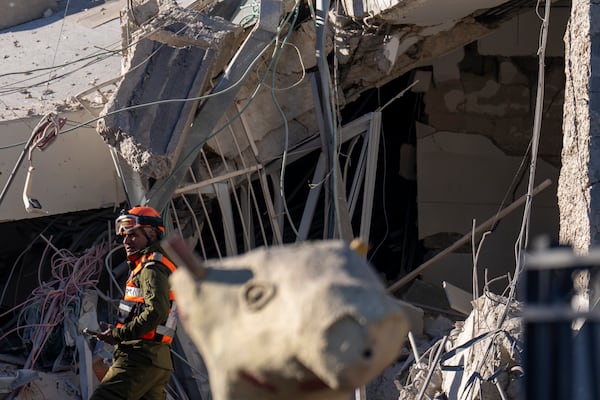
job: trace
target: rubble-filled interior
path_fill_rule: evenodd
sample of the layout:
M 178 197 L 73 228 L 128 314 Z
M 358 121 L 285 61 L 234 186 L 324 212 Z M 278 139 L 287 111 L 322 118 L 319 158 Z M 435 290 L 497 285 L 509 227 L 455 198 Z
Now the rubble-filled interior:
M 342 44 L 334 50 L 339 75 L 337 166 L 330 171 L 322 135 L 328 120 L 319 107 L 318 62 L 310 45 L 316 37 L 309 5 L 298 8 L 298 23 L 290 32 L 290 47 L 281 52 L 281 65 L 257 94 L 252 91 L 269 65 L 265 53 L 246 83 L 222 101 L 204 99 L 176 110 L 191 128 L 181 130 L 175 117 L 168 125 L 183 142 L 153 142 L 146 122 L 160 114 L 159 107 L 137 119 L 130 132 L 112 128 L 128 118 L 103 118 L 99 129 L 109 145 L 128 199 L 149 200 L 164 207 L 169 230 L 187 236 L 203 259 L 224 259 L 260 247 L 346 236 L 367 236 L 370 246 L 367 257 L 387 288 L 447 248 L 525 193 L 536 97 L 538 26 L 532 1 L 494 1 L 461 21 L 422 21 L 417 9 L 394 7 L 372 19 L 331 13 L 332 31 Z M 111 320 L 127 270 L 122 249 L 112 234 L 111 224 L 125 202 L 108 207 L 1 223 L 0 234 L 6 241 L 0 256 L 0 271 L 5 278 L 0 299 L 0 360 L 5 366 L 0 374 L 16 378 L 0 389 L 0 393 L 19 393 L 26 398 L 52 398 L 46 376 L 53 373 L 62 397 L 86 398 L 101 375 L 110 351 L 80 334 L 81 328 Z M 514 246 L 523 217 L 518 211 L 497 220 L 485 236 L 477 235 L 420 274 L 419 278 L 389 293 L 424 310 L 397 362 L 366 386 L 362 399 L 394 399 L 454 397 L 466 387 L 472 399 L 522 399 L 519 350 L 512 344 L 520 340 L 521 327 L 513 314 L 520 305 L 506 294 L 515 266 Z M 548 177 L 553 184 L 534 198 L 531 235 L 559 236 L 556 188 L 562 143 L 561 126 L 565 78 L 563 42 L 551 42 L 546 63 L 543 136 L 540 144 L 537 184 Z M 210 398 L 209 380 L 203 364 L 182 331 L 181 346 L 174 346 L 175 373 L 167 391 L 170 398 Z M 222 81 L 221 68 L 237 73 L 228 56 L 216 57 L 197 36 L 201 51 L 195 70 L 207 74 L 206 80 L 193 80 L 194 92 L 177 95 L 195 97 L 232 82 Z M 569 3 L 558 1 L 553 8 L 552 36 L 561 38 L 569 13 Z M 435 367 L 464 361 L 468 356 L 470 363 L 461 375 Z M 455 348 L 483 334 L 477 344 L 451 357 L 439 350 Z M 458 309 L 443 287 L 456 287 L 468 309 Z M 242 47 L 242 36 L 251 37 L 248 29 L 228 36 L 229 44 Z M 141 72 L 136 82 L 170 87 L 161 73 L 152 84 Z M 404 12 L 421 23 L 405 24 L 395 19 Z M 121 85 L 124 99 L 141 90 Z M 116 99 L 105 108 L 105 115 L 122 106 Z M 142 58 L 164 46 L 155 41 Z M 217 71 L 201 64 L 207 60 L 217 61 Z M 215 6 L 212 13 L 226 15 L 227 11 Z M 394 63 L 387 58 L 396 51 L 400 54 Z M 297 63 L 299 55 L 309 54 L 302 65 Z M 506 317 L 500 304 L 510 308 L 510 317 Z M 272 89 L 287 89 L 287 98 Z M 151 89 L 145 101 L 154 101 Z M 31 369 L 35 375 L 20 376 Z

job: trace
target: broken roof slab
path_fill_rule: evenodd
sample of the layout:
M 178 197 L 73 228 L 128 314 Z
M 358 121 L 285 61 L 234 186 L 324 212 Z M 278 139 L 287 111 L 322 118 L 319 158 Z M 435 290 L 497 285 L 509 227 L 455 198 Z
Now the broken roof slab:
M 33 129 L 46 112 L 51 111 L 68 120 L 60 136 L 43 152 L 35 152 L 33 158 L 34 170 L 31 181 L 31 196 L 38 199 L 43 206 L 43 213 L 29 214 L 25 211 L 22 196 L 28 166 L 25 162 L 15 172 L 13 181 L 0 206 L 0 221 L 9 221 L 99 208 L 122 202 L 124 197 L 105 145 L 90 125 L 82 124 L 78 129 L 72 130 L 73 126 L 96 116 L 103 102 L 102 96 L 93 88 L 100 82 L 110 80 L 119 75 L 121 58 L 113 49 L 120 46 L 119 12 L 113 12 L 113 4 L 125 5 L 125 0 L 100 3 L 87 0 L 69 0 L 68 9 L 58 9 L 54 14 L 0 31 L 0 43 L 3 59 L 0 80 L 0 144 L 2 148 L 0 159 L 0 174 L 4 186 Z M 85 110 L 77 99 L 78 95 L 90 89 Z
M 205 100 L 196 116 L 189 133 L 185 138 L 182 145 L 185 151 L 177 161 L 172 173 L 169 177 L 158 182 L 143 199 L 142 203 L 147 203 L 157 208 L 162 208 L 169 202 L 174 191 L 184 179 L 188 169 L 193 163 L 200 150 L 209 138 L 219 132 L 215 130 L 217 124 L 234 100 L 240 84 L 255 64 L 260 55 L 264 53 L 274 41 L 279 31 L 279 25 L 283 8 L 281 0 L 263 0 L 260 5 L 260 17 L 220 77 L 213 90 L 213 95 L 218 94 L 218 97 L 210 96 Z
M 1 101 L 0 120 L 10 120 L 37 115 L 41 116 L 50 111 L 73 110 L 80 106 L 75 100 L 78 94 L 102 82 L 107 81 L 119 76 L 121 59 L 118 50 L 120 46 L 120 36 L 119 13 L 112 10 L 112 5 L 116 3 L 124 6 L 125 0 L 105 2 L 102 6 L 85 9 L 91 2 L 82 0 L 70 0 L 68 14 L 61 10 L 48 17 L 37 19 L 24 24 L 12 27 L 0 32 L 0 45 L 3 57 L 3 70 L 0 79 L 0 91 Z
M 406 25 L 431 26 L 446 24 L 460 20 L 479 10 L 492 8 L 508 2 L 504 0 L 456 0 L 441 2 L 437 0 L 387 0 L 383 1 L 363 0 L 343 0 L 342 3 L 348 16 L 354 18 L 374 19 L 397 25 L 402 24 Z
M 196 11 L 170 6 L 161 10 L 157 17 L 134 34 L 132 47 L 128 51 L 124 76 L 116 92 L 103 111 L 104 116 L 98 123 L 98 131 L 111 146 L 117 147 L 119 153 L 135 171 L 146 177 L 157 179 L 165 177 L 170 171 L 195 114 L 199 96 L 207 91 L 214 75 L 221 71 L 240 41 L 241 27 Z
M 416 0 L 415 1 L 395 2 L 378 14 L 356 20 L 352 15 L 331 15 L 332 26 L 335 31 L 336 54 L 339 65 L 339 84 L 347 102 L 355 100 L 361 93 L 370 88 L 380 87 L 407 72 L 420 67 L 428 65 L 436 58 L 462 47 L 487 35 L 497 29 L 499 25 L 534 7 L 536 2 L 529 0 L 495 1 L 470 1 L 444 2 Z M 410 13 L 419 10 L 430 15 L 429 19 L 423 21 Z M 456 2 L 456 12 L 446 14 L 437 10 L 445 10 L 447 6 L 453 8 Z
M 310 82 L 314 73 L 308 72 L 316 67 L 315 52 L 316 37 L 313 20 L 302 23 L 291 35 L 288 42 L 291 46 L 284 46 L 281 58 L 267 84 L 257 90 L 268 59 L 262 59 L 256 73 L 248 76 L 228 114 L 218 125 L 223 127 L 232 116 L 241 113 L 232 137 L 221 135 L 208 141 L 209 148 L 225 157 L 234 159 L 236 155 L 234 141 L 239 143 L 245 159 L 239 160 L 239 166 L 257 159 L 265 165 L 281 156 L 284 150 L 283 141 L 284 136 L 291 147 L 307 138 L 318 134 L 319 128 L 315 112 L 313 90 Z M 367 25 L 380 17 L 375 15 L 370 21 L 355 21 L 343 15 L 330 13 L 332 29 L 335 33 L 335 56 L 339 64 L 336 104 L 342 108 L 369 89 L 381 86 L 418 67 L 429 65 L 442 56 L 487 35 L 518 12 L 529 12 L 529 8 L 513 8 L 496 12 L 500 17 L 482 22 L 471 16 L 485 4 L 491 6 L 500 3 L 496 2 L 470 2 L 471 8 L 463 8 L 466 18 L 451 25 L 435 28 L 412 25 Z M 256 150 L 251 149 L 247 136 L 256 142 Z M 421 7 L 433 7 L 433 2 L 421 2 Z M 287 117 L 285 122 L 282 118 L 282 112 Z

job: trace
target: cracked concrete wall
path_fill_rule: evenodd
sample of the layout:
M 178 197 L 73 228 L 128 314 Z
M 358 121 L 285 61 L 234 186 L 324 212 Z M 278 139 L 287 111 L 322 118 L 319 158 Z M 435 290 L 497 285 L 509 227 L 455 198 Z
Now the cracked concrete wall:
M 561 219 L 560 242 L 572 245 L 575 251 L 585 253 L 589 247 L 600 243 L 600 215 L 598 193 L 599 187 L 597 183 L 600 177 L 600 155 L 598 136 L 600 132 L 598 110 L 599 105 L 598 89 L 598 71 L 594 67 L 598 61 L 600 39 L 597 26 L 600 26 L 600 6 L 588 0 L 574 0 L 572 4 L 571 18 L 564 37 L 567 62 L 565 66 L 566 80 L 564 111 L 564 136 L 562 157 L 563 163 L 559 179 L 558 198 Z
M 469 46 L 465 52 L 458 52 L 436 60 L 433 75 L 435 81 L 433 86 L 426 96 L 428 124 L 438 129 L 459 132 L 469 132 L 486 136 L 500 147 L 507 155 L 520 156 L 525 152 L 531 138 L 536 91 L 537 67 L 537 59 L 533 57 L 481 56 L 474 46 Z M 543 136 L 540 142 L 539 156 L 556 166 L 560 164 L 562 109 L 562 101 L 564 84 L 563 61 L 560 57 L 546 60 L 547 64 L 544 106 Z M 452 58 L 462 54 L 462 58 L 455 65 L 459 70 L 457 78 L 451 78 Z
M 463 7 L 470 1 L 462 1 L 460 14 L 463 20 L 444 20 L 444 13 L 432 15 L 427 25 L 409 25 L 417 22 L 410 19 L 389 19 L 390 13 L 383 13 L 372 18 L 356 19 L 334 12 L 329 13 L 327 52 L 334 51 L 338 68 L 335 74 L 337 85 L 335 104 L 340 108 L 359 98 L 366 90 L 382 86 L 414 69 L 431 63 L 441 56 L 489 34 L 499 27 L 499 23 L 510 16 L 504 15 L 493 20 L 480 21 L 470 15 L 483 5 L 479 1 L 476 6 Z M 318 134 L 319 127 L 315 113 L 310 76 L 315 67 L 315 27 L 311 19 L 292 32 L 289 45 L 284 47 L 284 53 L 271 68 L 275 74 L 263 77 L 266 67 L 271 63 L 270 54 L 265 55 L 245 81 L 235 100 L 217 126 L 226 127 L 230 122 L 236 129 L 228 129 L 231 135 L 219 135 L 208 142 L 208 148 L 239 167 L 257 161 L 267 163 L 280 156 L 284 150 L 284 141 L 288 141 L 288 148 L 310 136 Z M 532 38 L 538 37 L 535 30 L 520 28 Z M 262 77 L 265 85 L 254 93 Z M 486 5 L 491 6 L 504 2 L 493 0 Z M 428 7 L 438 10 L 430 1 Z M 255 146 L 250 145 L 248 137 L 255 142 Z M 531 41 L 518 38 L 525 44 Z M 514 32 L 514 26 L 505 29 Z M 242 111 L 240 118 L 234 116 Z M 398 6 L 390 3 L 391 8 Z
M 345 17 L 338 16 L 333 23 L 336 32 L 337 50 L 340 55 L 338 59 L 340 67 L 340 86 L 346 103 L 353 101 L 367 88 L 380 87 L 409 71 L 430 64 L 434 59 L 465 45 L 492 32 L 492 28 L 468 18 L 448 26 L 422 27 L 407 25 L 390 25 L 387 35 L 383 38 L 378 25 L 368 26 L 356 24 Z
M 314 47 L 315 33 L 314 27 L 305 24 L 292 34 L 288 45 L 284 47 L 278 61 L 272 65 L 270 71 L 265 71 L 271 62 L 271 53 L 267 52 L 257 64 L 253 73 L 249 74 L 239 91 L 234 102 L 217 126 L 221 127 L 229 123 L 233 124 L 228 134 L 219 134 L 210 139 L 207 143 L 210 149 L 234 162 L 240 169 L 244 165 L 251 165 L 257 161 L 265 164 L 280 156 L 284 150 L 284 139 L 287 134 L 288 145 L 292 146 L 312 135 L 319 133 L 315 112 L 311 81 L 312 74 L 304 71 L 314 69 L 316 62 Z M 257 145 L 252 149 L 248 137 Z M 242 153 L 243 159 L 238 159 L 238 151 Z M 285 115 L 288 124 L 283 124 Z M 329 42 L 328 51 L 333 47 Z
M 420 77 L 432 76 L 424 98 L 424 113 L 418 128 L 417 153 L 419 225 L 419 237 L 432 252 L 442 250 L 472 230 L 473 224 L 479 225 L 525 193 L 528 182 L 528 159 L 520 171 L 532 134 L 536 95 L 538 61 L 535 44 L 540 22 L 527 24 L 518 37 L 514 36 L 514 29 L 501 29 L 478 42 L 434 60 L 429 73 L 423 72 Z M 536 185 L 549 177 L 554 184 L 533 199 L 530 238 L 545 234 L 554 239 L 558 237 L 559 222 L 556 192 L 562 141 L 562 113 L 564 89 L 564 63 L 561 46 L 554 43 L 546 61 L 544 112 L 536 178 Z M 488 279 L 512 272 L 515 264 L 513 248 L 522 221 L 522 207 L 500 222 L 492 235 L 487 236 L 479 260 L 480 287 L 484 279 L 483 270 L 488 269 Z M 472 284 L 472 249 L 468 244 L 424 273 L 424 278 L 437 284 L 444 280 L 471 292 Z M 554 15 L 553 35 L 563 35 L 568 15 Z M 496 289 L 503 289 L 507 281 L 502 281 Z M 509 45 L 516 40 L 519 46 Z
M 534 12 L 525 13 L 518 16 L 503 14 L 492 21 L 476 18 L 475 11 L 505 3 L 501 1 L 475 1 L 463 0 L 450 2 L 453 12 L 445 12 L 445 6 L 430 0 L 414 0 L 401 2 L 387 2 L 386 12 L 361 20 L 359 24 L 355 18 L 338 15 L 333 18 L 331 28 L 335 30 L 337 55 L 340 66 L 340 85 L 346 102 L 353 101 L 367 87 L 379 87 L 413 69 L 428 65 L 435 59 L 467 44 L 487 36 L 497 38 L 496 31 L 500 30 L 504 36 L 501 42 L 481 41 L 513 55 L 536 54 L 540 23 Z M 554 29 L 562 26 L 568 12 L 561 6 L 552 8 L 551 31 L 548 42 L 551 50 L 561 48 L 562 31 Z M 430 12 L 422 14 L 427 16 L 427 21 L 422 21 L 408 11 L 413 7 Z M 530 50 L 532 45 L 536 46 L 532 54 Z

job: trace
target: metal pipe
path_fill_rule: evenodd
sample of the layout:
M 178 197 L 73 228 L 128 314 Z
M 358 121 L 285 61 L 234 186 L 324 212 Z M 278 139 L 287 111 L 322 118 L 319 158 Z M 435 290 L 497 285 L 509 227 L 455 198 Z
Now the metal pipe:
M 431 362 L 429 370 L 420 392 L 415 400 L 421 400 L 423 397 L 435 370 L 436 366 L 438 363 L 445 346 L 448 336 L 444 336 L 441 340 L 435 356 L 432 362 Z
M 471 233 L 466 234 L 449 247 L 442 251 L 432 258 L 425 262 L 396 282 L 387 288 L 387 292 L 392 293 L 399 289 L 414 279 L 426 269 L 442 259 L 464 244 L 471 240 L 471 235 L 480 233 L 485 230 L 489 229 L 493 225 L 516 209 L 528 199 L 530 195 L 529 194 L 525 194 L 498 213 L 481 224 Z M 547 179 L 536 187 L 531 194 L 532 197 L 536 195 L 551 185 L 551 179 Z

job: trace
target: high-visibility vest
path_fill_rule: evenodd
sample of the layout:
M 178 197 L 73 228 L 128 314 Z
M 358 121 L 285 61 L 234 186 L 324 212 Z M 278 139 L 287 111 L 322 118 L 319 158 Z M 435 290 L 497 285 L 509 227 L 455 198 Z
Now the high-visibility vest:
M 176 271 L 176 266 L 159 252 L 153 252 L 148 255 L 144 255 L 136 261 L 136 265 L 129 277 L 126 286 L 124 297 L 119 306 L 119 318 L 116 326 L 121 327 L 141 313 L 145 307 L 145 303 L 142 290 L 134 284 L 133 279 L 144 267 L 149 261 L 156 261 L 166 266 L 172 272 Z M 170 310 L 166 322 L 158 326 L 142 336 L 141 339 L 152 340 L 165 343 L 172 343 L 174 337 L 177 321 L 176 304 L 173 291 L 169 289 Z

